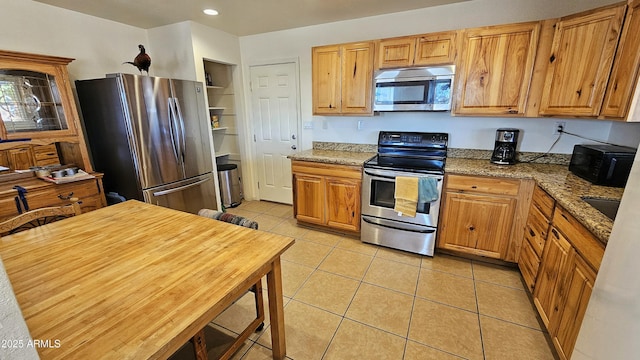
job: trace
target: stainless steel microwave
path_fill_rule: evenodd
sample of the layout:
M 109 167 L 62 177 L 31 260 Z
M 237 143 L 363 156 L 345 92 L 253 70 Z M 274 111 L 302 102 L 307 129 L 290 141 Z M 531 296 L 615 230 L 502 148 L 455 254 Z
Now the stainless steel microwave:
M 576 175 L 596 185 L 616 187 L 624 187 L 628 178 L 635 157 L 636 149 L 626 147 L 610 145 L 602 145 L 580 144 L 575 145 L 570 162 L 569 170 Z
M 378 73 L 375 78 L 374 111 L 447 111 L 451 109 L 451 104 L 454 70 L 454 66 L 443 66 L 441 67 L 428 67 L 385 70 Z

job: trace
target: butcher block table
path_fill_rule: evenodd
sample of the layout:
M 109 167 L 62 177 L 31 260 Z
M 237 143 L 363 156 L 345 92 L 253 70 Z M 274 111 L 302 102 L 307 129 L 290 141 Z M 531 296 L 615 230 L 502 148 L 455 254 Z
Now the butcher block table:
M 9 236 L 0 238 L 0 254 L 32 338 L 45 345 L 37 348 L 41 359 L 163 359 L 170 356 L 266 274 L 274 359 L 283 359 L 285 354 L 284 321 L 280 255 L 295 242 L 292 238 L 250 229 L 166 208 L 131 200 Z

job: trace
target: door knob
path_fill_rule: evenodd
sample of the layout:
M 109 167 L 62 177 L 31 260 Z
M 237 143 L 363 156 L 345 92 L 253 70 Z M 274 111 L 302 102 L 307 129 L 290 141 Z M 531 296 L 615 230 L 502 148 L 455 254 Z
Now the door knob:
M 296 150 L 297 148 L 297 146 L 295 145 L 291 145 L 291 149 Z
M 296 139 L 296 135 L 294 134 L 293 134 L 290 136 L 292 137 L 290 138 L 295 140 Z

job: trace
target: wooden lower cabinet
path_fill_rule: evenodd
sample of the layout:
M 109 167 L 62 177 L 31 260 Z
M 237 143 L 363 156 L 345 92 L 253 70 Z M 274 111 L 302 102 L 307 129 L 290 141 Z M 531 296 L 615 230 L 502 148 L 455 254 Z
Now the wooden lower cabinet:
M 298 174 L 294 174 L 294 187 L 295 191 L 294 195 L 295 209 L 296 207 L 295 215 L 298 220 L 318 224 L 325 224 L 324 197 L 324 193 L 325 181 L 323 177 Z
M 25 180 L 18 180 L 5 184 L 0 183 L 0 220 L 12 217 L 19 214 L 15 199 L 18 193 L 13 187 L 15 185 L 21 186 L 27 190 L 25 197 L 30 210 L 50 206 L 61 206 L 69 203 L 69 198 L 74 197 L 80 199 L 82 212 L 92 211 L 107 205 L 102 183 L 102 174 L 97 174 L 98 176 L 94 179 L 78 181 L 59 185 L 48 183 L 36 178 L 29 178 Z M 24 206 L 21 201 L 21 207 L 24 212 Z
M 574 251 L 571 255 L 567 265 L 567 274 L 568 278 L 565 286 L 566 292 L 563 301 L 562 311 L 556 317 L 549 327 L 553 343 L 561 359 L 570 359 L 579 332 L 593 288 L 596 276 L 596 272 Z
M 604 254 L 604 246 L 568 213 L 563 208 L 558 206 L 554 212 L 550 234 L 546 242 L 533 294 L 534 303 L 549 333 L 557 353 L 561 359 L 570 359 L 586 310 L 592 291 L 600 263 Z
M 437 245 L 439 249 L 503 260 L 516 263 L 519 256 L 524 225 L 529 208 L 529 200 L 533 186 L 533 181 L 492 177 L 488 177 L 448 174 L 446 177 L 440 221 L 440 227 Z
M 352 231 L 358 231 L 360 227 L 361 184 L 361 181 L 355 181 L 352 179 L 341 179 L 328 177 L 326 183 L 327 219 L 327 225 L 334 228 Z
M 555 200 L 537 185 L 533 192 L 532 200 L 524 232 L 524 237 L 522 243 L 522 249 L 518 261 L 518 265 L 526 285 L 531 292 L 533 292 L 537 278 L 542 255 L 549 234 L 551 219 L 555 205 Z
M 571 244 L 553 227 L 546 246 L 533 295 L 534 299 L 534 303 L 546 327 L 549 328 L 552 319 L 556 316 L 559 310 L 560 300 L 559 292 L 564 280 L 564 276 L 572 249 Z
M 445 227 L 441 234 L 440 243 L 441 248 L 472 253 L 493 258 L 503 259 L 511 230 L 516 199 L 483 195 L 456 193 L 448 193 L 443 220 Z
M 361 186 L 361 168 L 356 166 L 339 165 L 292 160 L 294 216 L 298 221 L 351 232 L 360 232 Z

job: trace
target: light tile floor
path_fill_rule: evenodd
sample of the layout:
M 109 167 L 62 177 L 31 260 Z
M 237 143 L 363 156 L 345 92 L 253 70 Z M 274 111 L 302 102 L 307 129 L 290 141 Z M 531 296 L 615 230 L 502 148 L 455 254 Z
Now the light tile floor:
M 537 360 L 554 359 L 554 355 L 539 322 L 537 314 L 526 292 L 517 269 L 497 266 L 436 253 L 433 258 L 366 244 L 354 238 L 297 226 L 290 206 L 275 203 L 254 201 L 244 203 L 228 212 L 258 221 L 260 230 L 295 237 L 296 243 L 282 255 L 282 265 L 287 358 L 298 360 L 404 359 L 409 360 L 440 359 L 528 359 Z M 213 321 L 215 329 L 232 336 L 242 331 L 255 314 L 253 294 L 248 293 Z M 268 311 L 264 330 L 251 336 L 233 358 L 251 360 L 271 359 L 271 341 Z

